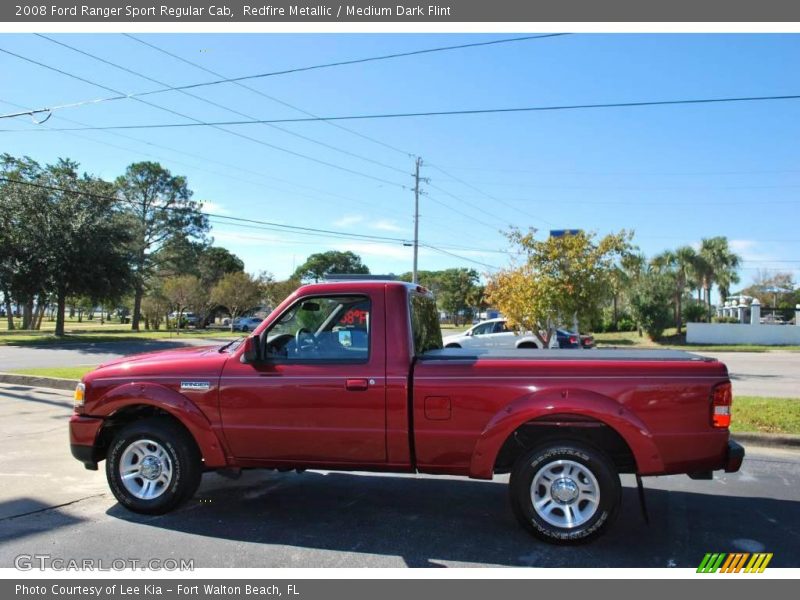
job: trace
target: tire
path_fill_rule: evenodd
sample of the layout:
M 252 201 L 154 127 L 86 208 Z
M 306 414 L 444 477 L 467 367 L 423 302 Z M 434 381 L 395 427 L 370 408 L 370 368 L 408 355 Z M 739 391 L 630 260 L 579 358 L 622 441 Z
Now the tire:
M 572 442 L 546 444 L 520 457 L 512 470 L 509 487 L 512 510 L 522 526 L 535 536 L 549 543 L 566 545 L 586 542 L 601 535 L 613 522 L 619 511 L 621 500 L 621 489 L 619 476 L 611 460 L 600 451 Z M 535 498 L 539 500 L 537 509 L 534 505 Z
M 528 343 L 523 343 L 517 346 L 517 349 L 538 349 L 537 345 L 533 343 L 527 342 Z
M 449 344 L 446 346 L 444 347 L 449 348 L 461 348 L 461 345 L 454 343 L 453 344 Z
M 202 474 L 202 462 L 200 453 L 191 435 L 181 427 L 163 418 L 149 418 L 130 423 L 118 431 L 110 445 L 106 462 L 106 476 L 112 492 L 120 504 L 134 512 L 154 515 L 169 512 L 193 496 L 200 482 Z M 122 480 L 122 470 L 141 475 Z

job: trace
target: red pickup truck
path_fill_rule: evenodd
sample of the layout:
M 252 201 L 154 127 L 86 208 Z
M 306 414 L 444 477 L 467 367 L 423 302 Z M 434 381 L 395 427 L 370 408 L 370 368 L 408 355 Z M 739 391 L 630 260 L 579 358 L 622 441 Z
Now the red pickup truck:
M 86 375 L 76 391 L 70 434 L 72 454 L 92 470 L 105 458 L 109 486 L 120 504 L 136 512 L 157 514 L 174 508 L 194 495 L 204 471 L 238 472 L 247 468 L 356 470 L 457 475 L 490 480 L 495 474 L 510 473 L 510 503 L 521 524 L 541 539 L 561 543 L 583 541 L 604 532 L 620 509 L 620 472 L 639 476 L 685 473 L 695 478 L 711 478 L 713 470 L 738 471 L 744 456 L 743 448 L 729 439 L 731 388 L 726 367 L 720 362 L 681 352 L 602 350 L 519 350 L 504 354 L 465 349 L 443 349 L 435 301 L 424 287 L 393 281 L 351 281 L 303 286 L 290 296 L 248 337 L 222 346 L 171 350 L 128 357 L 106 364 Z

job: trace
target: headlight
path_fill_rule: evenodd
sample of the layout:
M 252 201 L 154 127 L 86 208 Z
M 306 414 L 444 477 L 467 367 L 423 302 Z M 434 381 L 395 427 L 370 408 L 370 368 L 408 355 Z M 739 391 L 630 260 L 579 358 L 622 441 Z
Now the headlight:
M 85 399 L 85 392 L 86 388 L 85 384 L 81 382 L 77 384 L 74 392 L 73 403 L 73 408 L 77 411 L 83 407 Z

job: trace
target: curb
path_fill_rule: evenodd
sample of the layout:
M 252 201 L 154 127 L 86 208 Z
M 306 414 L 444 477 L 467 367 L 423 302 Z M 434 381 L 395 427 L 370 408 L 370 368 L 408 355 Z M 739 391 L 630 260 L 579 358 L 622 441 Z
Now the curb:
M 8 373 L 0 373 L 0 383 L 14 384 L 19 385 L 67 390 L 73 391 L 78 383 L 78 380 L 59 378 Z
M 800 435 L 782 434 L 748 433 L 734 433 L 730 436 L 733 440 L 742 443 L 749 443 L 760 446 L 794 449 L 800 448 Z

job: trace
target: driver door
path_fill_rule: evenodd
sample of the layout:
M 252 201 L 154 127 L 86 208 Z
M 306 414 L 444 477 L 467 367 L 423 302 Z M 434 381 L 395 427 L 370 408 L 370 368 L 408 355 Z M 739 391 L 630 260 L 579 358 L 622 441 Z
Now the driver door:
M 226 439 L 234 455 L 243 458 L 323 464 L 370 463 L 378 464 L 386 462 L 384 306 L 383 299 L 372 295 L 342 295 L 302 297 L 274 320 L 261 336 L 263 360 L 251 365 L 230 359 L 226 364 L 220 381 L 220 412 Z

